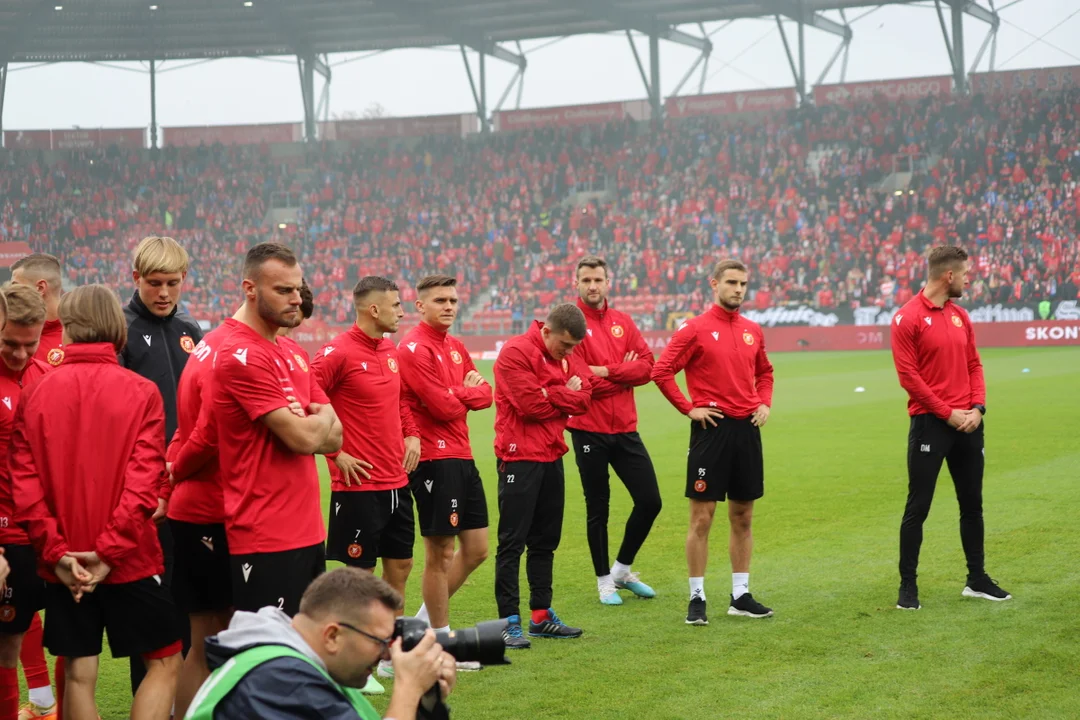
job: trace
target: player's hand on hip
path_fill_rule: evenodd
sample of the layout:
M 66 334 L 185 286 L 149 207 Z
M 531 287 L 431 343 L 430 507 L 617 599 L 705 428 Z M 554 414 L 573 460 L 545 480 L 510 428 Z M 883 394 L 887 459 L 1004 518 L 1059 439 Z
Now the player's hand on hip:
M 693 408 L 687 415 L 692 421 L 700 422 L 702 427 L 706 428 L 710 426 L 715 427 L 717 426 L 716 420 L 723 419 L 724 416 L 718 408 L 705 407 Z
M 573 391 L 580 391 L 583 385 L 581 378 L 576 375 L 570 378 L 566 384 L 566 387 Z
M 350 487 L 354 483 L 359 487 L 362 483 L 360 479 L 361 475 L 364 479 L 370 479 L 370 475 L 367 471 L 373 467 L 370 463 L 352 456 L 342 450 L 333 460 L 335 464 L 341 472 L 346 487 Z
M 405 453 L 403 466 L 407 474 L 416 470 L 421 456 L 421 442 L 419 437 L 412 436 L 405 438 Z
M 762 403 L 753 414 L 751 417 L 751 423 L 760 428 L 766 424 L 770 415 L 770 407 Z

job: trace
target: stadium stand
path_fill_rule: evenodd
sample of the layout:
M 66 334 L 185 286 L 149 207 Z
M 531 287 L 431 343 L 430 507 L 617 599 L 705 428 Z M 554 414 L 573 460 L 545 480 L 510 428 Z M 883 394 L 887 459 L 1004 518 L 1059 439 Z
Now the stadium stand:
M 21 241 L 62 258 L 70 284 L 101 282 L 124 288 L 130 279 L 130 250 L 146 234 L 168 234 L 184 243 L 194 260 L 184 302 L 194 317 L 215 324 L 236 309 L 238 265 L 248 245 L 268 238 L 295 246 L 316 289 L 320 317 L 329 324 L 350 322 L 352 285 L 361 274 L 385 274 L 408 286 L 430 270 L 455 271 L 473 311 L 459 330 L 464 333 L 509 333 L 569 293 L 572 261 L 589 252 L 605 255 L 616 271 L 614 296 L 644 329 L 663 328 L 668 314 L 702 307 L 706 267 L 722 256 L 736 256 L 753 267 L 751 307 L 902 305 L 921 284 L 924 248 L 947 241 L 963 243 L 975 257 L 970 301 L 1001 303 L 1077 298 L 1080 281 L 1080 89 L 946 98 L 803 109 L 753 116 L 672 120 L 657 134 L 635 121 L 480 136 L 431 138 L 408 144 L 383 139 L 342 151 L 339 146 L 303 148 L 282 158 L 263 146 L 165 147 L 152 161 L 147 150 L 73 150 L 51 165 L 36 151 L 12 150 L 0 170 L 0 242 Z M 301 198 L 294 220 L 278 224 L 267 221 L 273 197 L 283 194 Z M 888 185 L 899 169 L 910 173 L 899 190 Z

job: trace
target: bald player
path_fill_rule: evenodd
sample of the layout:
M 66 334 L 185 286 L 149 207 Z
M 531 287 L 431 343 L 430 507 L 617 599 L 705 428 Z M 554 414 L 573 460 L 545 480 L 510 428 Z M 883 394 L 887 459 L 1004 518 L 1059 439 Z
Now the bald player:
M 57 313 L 62 290 L 61 265 L 55 256 L 43 253 L 33 253 L 18 260 L 11 267 L 13 283 L 33 287 L 45 302 L 46 314 L 39 345 L 34 357 L 53 366 L 59 365 L 63 358 L 61 334 L 63 330 Z

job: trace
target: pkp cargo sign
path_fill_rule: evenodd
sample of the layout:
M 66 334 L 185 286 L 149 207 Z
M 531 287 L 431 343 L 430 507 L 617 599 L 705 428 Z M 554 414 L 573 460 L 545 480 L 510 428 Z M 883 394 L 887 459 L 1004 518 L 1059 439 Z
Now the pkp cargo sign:
M 816 105 L 843 105 L 847 106 L 869 102 L 879 97 L 891 102 L 910 100 L 917 100 L 933 96 L 948 96 L 952 94 L 952 78 L 946 75 L 942 76 L 864 82 L 846 83 L 830 85 L 819 85 L 814 88 L 814 101 Z

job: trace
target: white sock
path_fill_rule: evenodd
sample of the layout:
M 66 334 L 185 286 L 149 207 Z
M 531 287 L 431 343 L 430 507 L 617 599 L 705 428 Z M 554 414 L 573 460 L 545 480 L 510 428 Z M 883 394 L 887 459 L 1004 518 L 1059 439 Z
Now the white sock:
M 50 684 L 42 687 L 29 689 L 29 699 L 32 704 L 39 708 L 49 708 L 56 704 L 56 701 Z
M 426 608 L 426 604 L 422 604 L 420 608 L 415 617 L 422 620 L 430 625 L 430 617 Z
M 631 566 L 623 564 L 617 561 L 611 568 L 611 576 L 617 580 L 621 580 L 631 573 Z
M 704 588 L 704 577 L 689 577 L 690 593 L 691 599 L 696 597 L 702 600 L 706 599 Z
M 449 625 L 446 626 L 441 628 L 433 628 L 435 632 L 444 632 L 448 633 L 451 629 Z
M 732 573 L 732 593 L 733 599 L 737 599 L 748 592 L 749 578 L 749 573 Z
M 598 576 L 597 579 L 598 589 L 603 589 L 606 584 L 612 584 L 613 580 L 612 575 L 605 575 L 603 576 Z

